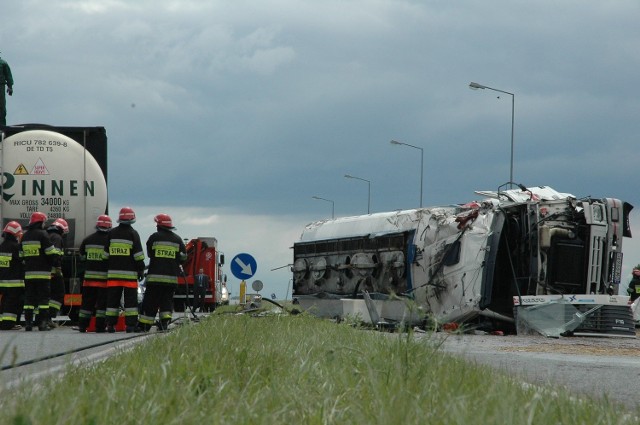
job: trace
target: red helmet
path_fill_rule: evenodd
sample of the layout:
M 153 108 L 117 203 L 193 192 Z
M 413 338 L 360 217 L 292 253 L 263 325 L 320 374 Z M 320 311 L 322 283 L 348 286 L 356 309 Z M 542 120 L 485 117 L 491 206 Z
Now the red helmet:
M 23 232 L 21 225 L 17 222 L 15 221 L 11 221 L 7 223 L 3 230 L 3 233 L 10 234 L 14 236 L 18 239 L 22 236 Z
M 136 218 L 135 213 L 132 208 L 128 207 L 122 207 L 120 211 L 119 216 L 118 222 L 132 223 L 135 222 Z
M 47 219 L 47 215 L 41 212 L 33 212 L 30 218 L 29 225 L 31 225 L 37 223 L 44 223 Z
M 111 229 L 112 227 L 112 222 L 111 218 L 107 215 L 100 215 L 97 220 L 96 225 L 97 228 L 104 229 Z
M 154 218 L 155 223 L 159 226 L 171 229 L 175 228 L 173 226 L 171 217 L 167 214 L 161 213 L 157 215 Z
M 68 224 L 66 220 L 62 218 L 57 218 L 52 224 L 52 226 L 54 226 L 61 230 L 63 234 L 67 234 L 69 232 L 69 228 Z

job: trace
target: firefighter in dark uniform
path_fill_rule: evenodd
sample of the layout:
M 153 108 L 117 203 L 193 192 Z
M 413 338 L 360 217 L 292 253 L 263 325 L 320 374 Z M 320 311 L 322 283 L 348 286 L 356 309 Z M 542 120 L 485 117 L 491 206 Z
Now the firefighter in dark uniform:
M 51 273 L 51 291 L 49 305 L 49 319 L 48 324 L 50 328 L 56 327 L 53 320 L 58 314 L 64 302 L 65 288 L 64 279 L 62 269 L 62 258 L 58 257 L 54 262 Z M 64 237 L 69 233 L 69 227 L 67 221 L 62 218 L 58 218 L 46 229 L 52 244 L 62 253 L 64 253 L 65 244 Z
M 0 245 L 0 294 L 2 294 L 0 305 L 0 310 L 3 314 L 0 318 L 0 330 L 17 330 L 21 328 L 18 322 L 18 318 L 22 305 L 22 298 L 24 294 L 24 272 L 20 255 L 20 240 L 22 236 L 22 228 L 18 222 L 14 221 L 10 221 L 5 227 L 2 232 L 3 241 Z
M 627 291 L 630 297 L 630 303 L 636 300 L 640 295 L 640 263 L 632 271 L 632 278 L 628 286 Z
M 32 331 L 34 316 L 34 310 L 38 307 L 38 330 L 43 331 L 51 330 L 48 325 L 51 272 L 52 266 L 61 253 L 51 242 L 47 233 L 44 229 L 44 224 L 47 219 L 46 213 L 35 212 L 31 215 L 30 220 L 21 242 L 21 251 L 24 262 L 25 278 L 25 298 L 24 305 L 25 331 Z
M 146 244 L 148 257 L 150 261 L 145 283 L 146 288 L 142 305 L 142 313 L 139 318 L 139 330 L 149 331 L 155 322 L 156 313 L 159 313 L 159 331 L 167 330 L 172 317 L 173 303 L 173 298 L 177 283 L 181 265 L 186 261 L 187 257 L 185 245 L 180 237 L 171 230 L 174 230 L 171 217 L 166 214 L 157 214 L 154 219 L 158 230 L 150 236 Z
M 103 255 L 105 245 L 107 244 L 109 234 L 108 233 L 112 227 L 112 221 L 110 217 L 106 215 L 100 215 L 97 220 L 96 225 L 96 232 L 86 237 L 82 242 L 80 248 L 81 261 L 85 261 L 85 267 L 82 291 L 82 304 L 79 313 L 79 332 L 85 332 L 90 323 L 91 317 L 95 315 L 95 332 L 100 333 L 105 332 L 106 328 L 107 279 L 108 263 Z
M 120 224 L 109 232 L 103 255 L 108 261 L 107 284 L 107 298 L 106 317 L 107 331 L 113 334 L 118 318 L 121 298 L 124 294 L 124 308 L 126 332 L 134 332 L 138 321 L 138 308 L 137 297 L 138 281 L 144 278 L 144 253 L 139 234 L 132 226 L 136 219 L 135 212 L 129 207 L 124 207 L 120 210 L 118 222 Z

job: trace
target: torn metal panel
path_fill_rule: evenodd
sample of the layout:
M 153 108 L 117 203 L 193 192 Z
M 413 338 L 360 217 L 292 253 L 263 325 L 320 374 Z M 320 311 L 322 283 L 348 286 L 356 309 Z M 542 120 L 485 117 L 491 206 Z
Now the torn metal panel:
M 364 291 L 383 304 L 402 298 L 436 321 L 473 321 L 514 322 L 514 299 L 531 296 L 578 295 L 612 295 L 620 281 L 622 237 L 629 232 L 625 225 L 631 207 L 613 198 L 578 200 L 570 194 L 558 192 L 546 186 L 522 188 L 512 190 L 476 192 L 488 198 L 463 204 L 347 217 L 311 223 L 304 230 L 299 241 L 294 244 L 294 296 L 319 310 L 335 311 L 335 300 L 362 300 Z M 624 314 L 615 313 L 616 319 L 625 321 Z M 410 317 L 396 312 L 395 316 Z M 578 329 L 590 320 L 586 319 Z M 598 332 L 598 323 L 593 330 Z

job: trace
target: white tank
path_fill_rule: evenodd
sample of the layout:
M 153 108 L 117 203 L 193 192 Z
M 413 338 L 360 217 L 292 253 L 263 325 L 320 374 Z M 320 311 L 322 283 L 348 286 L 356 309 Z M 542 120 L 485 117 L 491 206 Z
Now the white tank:
M 85 236 L 94 231 L 97 217 L 105 213 L 107 206 L 107 189 L 106 180 L 97 161 L 81 144 L 62 134 L 47 130 L 28 130 L 9 136 L 3 140 L 0 153 L 1 191 L 0 217 L 3 227 L 9 220 L 15 220 L 26 226 L 32 213 L 38 211 L 45 213 L 49 219 L 48 224 L 54 219 L 63 218 L 68 222 L 70 229 L 66 242 L 67 248 L 78 248 Z

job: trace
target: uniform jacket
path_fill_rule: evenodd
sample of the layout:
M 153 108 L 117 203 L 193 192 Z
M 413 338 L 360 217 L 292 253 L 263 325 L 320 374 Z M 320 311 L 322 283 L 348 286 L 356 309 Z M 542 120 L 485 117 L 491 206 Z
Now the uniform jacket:
M 25 280 L 34 279 L 50 279 L 52 267 L 62 253 L 53 245 L 46 231 L 39 228 L 33 228 L 26 231 L 23 236 L 21 246 L 22 257 L 24 261 Z
M 128 224 L 121 223 L 109 232 L 103 255 L 108 261 L 108 270 L 107 277 L 109 286 L 118 286 L 137 287 L 137 283 L 138 277 L 143 275 L 144 269 L 144 252 L 138 232 Z
M 157 232 L 151 235 L 146 243 L 147 247 L 147 253 L 150 259 L 149 269 L 147 273 L 146 284 L 177 284 L 177 278 L 180 271 L 180 266 L 187 259 L 186 248 L 181 238 L 176 234 L 170 230 L 160 227 Z
M 8 234 L 0 245 L 0 287 L 24 287 L 24 270 L 22 265 L 22 261 L 20 257 L 20 244 L 15 237 Z
M 108 268 L 108 262 L 103 255 L 105 245 L 106 247 L 109 237 L 109 233 L 104 231 L 97 231 L 83 239 L 80 249 L 81 260 L 85 262 L 84 282 L 84 286 L 103 286 L 102 283 L 106 284 Z
M 60 253 L 64 253 L 64 241 L 63 237 L 57 229 L 53 230 L 47 230 L 48 235 L 51 242 L 54 246 Z M 62 259 L 61 261 L 61 256 L 57 256 L 53 261 L 53 267 L 61 267 Z

